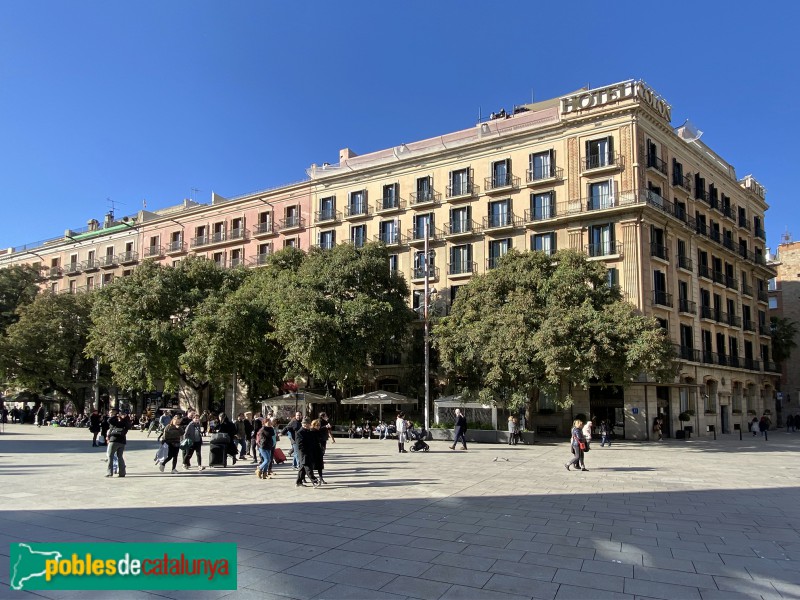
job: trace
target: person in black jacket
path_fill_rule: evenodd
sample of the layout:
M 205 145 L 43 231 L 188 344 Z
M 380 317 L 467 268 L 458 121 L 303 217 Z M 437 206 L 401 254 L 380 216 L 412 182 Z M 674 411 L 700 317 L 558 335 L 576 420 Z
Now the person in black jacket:
M 456 419 L 454 433 L 454 440 L 453 445 L 450 446 L 451 450 L 455 450 L 455 445 L 460 441 L 462 444 L 462 449 L 467 450 L 466 440 L 467 424 L 465 416 L 461 413 L 460 409 L 456 409 L 455 412 Z
M 302 426 L 302 415 L 298 410 L 294 417 L 281 432 L 284 435 L 288 435 L 292 445 L 293 469 L 299 469 L 296 442 L 296 436 Z
M 126 465 L 124 459 L 124 453 L 127 433 L 131 426 L 131 422 L 127 414 L 119 415 L 112 411 L 113 415 L 108 421 L 109 425 L 107 441 L 107 472 L 106 477 L 112 477 L 114 468 L 114 459 L 116 458 L 118 465 L 118 477 L 126 477 Z
M 261 462 L 258 460 L 259 454 L 259 450 L 257 440 L 259 431 L 262 427 L 264 422 L 263 421 L 260 412 L 251 420 L 252 426 L 252 430 L 251 437 L 248 443 L 249 454 L 252 456 L 252 464 L 258 464 Z M 252 414 L 248 417 L 248 418 L 252 418 Z
M 305 477 L 307 477 L 311 480 L 314 487 L 318 487 L 320 484 L 314 473 L 315 461 L 321 453 L 319 448 L 318 433 L 310 428 L 310 419 L 306 417 L 302 419 L 301 429 L 297 431 L 295 439 L 296 445 L 296 455 L 298 462 L 298 473 L 296 483 L 297 487 L 303 486 Z
M 235 442 L 237 435 L 237 429 L 235 424 L 230 421 L 225 413 L 221 413 L 218 415 L 219 419 L 219 423 L 217 427 L 217 433 L 223 433 L 227 434 L 229 438 L 226 450 L 228 454 L 232 456 L 232 461 L 235 466 L 237 459 L 237 450 Z
M 94 409 L 91 414 L 89 418 L 89 430 L 92 434 L 92 446 L 95 447 L 97 446 L 97 437 L 101 430 L 101 418 L 97 409 Z
M 101 441 L 99 442 L 102 446 L 106 444 L 106 440 L 110 426 L 109 423 L 109 416 L 110 415 L 106 414 L 102 416 L 100 423 L 101 435 Z

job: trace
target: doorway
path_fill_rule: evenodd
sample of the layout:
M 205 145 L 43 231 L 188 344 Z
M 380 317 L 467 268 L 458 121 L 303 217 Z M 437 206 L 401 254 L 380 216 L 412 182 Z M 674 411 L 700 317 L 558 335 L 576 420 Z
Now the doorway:
M 662 436 L 668 438 L 672 437 L 670 413 L 670 406 L 671 388 L 666 386 L 656 386 L 657 410 L 657 414 L 662 420 Z
M 614 439 L 625 439 L 624 393 L 622 388 L 618 386 L 608 386 L 604 387 L 596 386 L 591 386 L 589 392 L 590 398 L 590 418 L 596 419 L 594 423 L 595 430 L 599 430 L 599 424 L 607 420 L 612 427 Z
M 721 425 L 722 433 L 726 434 L 730 432 L 730 424 L 729 405 L 722 405 L 720 413 L 721 417 Z

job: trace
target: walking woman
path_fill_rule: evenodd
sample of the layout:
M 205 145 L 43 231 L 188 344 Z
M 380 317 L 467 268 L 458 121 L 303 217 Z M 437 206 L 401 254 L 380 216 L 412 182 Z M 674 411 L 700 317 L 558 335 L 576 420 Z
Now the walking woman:
M 257 449 L 261 457 L 261 461 L 255 472 L 259 479 L 273 478 L 272 467 L 273 453 L 275 446 L 274 429 L 266 422 L 258 431 L 255 443 Z
M 311 425 L 311 429 L 316 432 L 318 439 L 318 449 L 314 461 L 314 466 L 317 472 L 319 480 L 321 484 L 327 484 L 323 477 L 324 464 L 325 446 L 329 432 L 327 429 L 323 429 L 322 424 L 322 419 L 317 419 L 312 421 Z
M 177 474 L 177 462 L 180 450 L 180 443 L 184 433 L 184 428 L 180 425 L 182 417 L 176 414 L 165 428 L 162 441 L 168 445 L 168 454 L 166 460 L 159 467 L 160 471 L 164 472 L 166 463 L 171 459 L 172 461 L 172 474 Z
M 196 454 L 197 460 L 197 465 L 200 471 L 204 470 L 205 466 L 202 466 L 202 458 L 201 454 L 202 442 L 202 426 L 200 420 L 200 416 L 196 413 L 194 413 L 191 421 L 186 428 L 184 436 L 192 441 L 192 446 L 185 450 L 183 456 L 183 470 L 189 470 L 192 456 Z
M 508 445 L 516 445 L 519 431 L 518 428 L 518 421 L 515 416 L 511 415 L 508 420 Z
M 569 462 L 565 464 L 565 468 L 569 471 L 571 466 L 582 471 L 588 471 L 585 466 L 584 459 L 584 452 L 586 441 L 582 429 L 583 423 L 580 419 L 576 419 L 573 423 L 573 427 L 571 433 L 571 449 L 573 457 Z
M 463 450 L 467 450 L 466 438 L 467 426 L 467 422 L 465 417 L 458 408 L 454 410 L 456 418 L 454 432 L 454 441 L 450 448 L 451 450 L 455 450 L 456 445 L 460 440 Z
M 95 447 L 97 446 L 97 437 L 101 430 L 101 418 L 99 413 L 97 409 L 94 409 L 91 414 L 89 418 L 89 430 L 92 434 L 92 446 Z
M 397 416 L 396 422 L 396 426 L 398 443 L 398 449 L 399 453 L 403 453 L 407 452 L 404 447 L 406 441 L 407 431 L 407 423 L 403 412 L 399 412 Z

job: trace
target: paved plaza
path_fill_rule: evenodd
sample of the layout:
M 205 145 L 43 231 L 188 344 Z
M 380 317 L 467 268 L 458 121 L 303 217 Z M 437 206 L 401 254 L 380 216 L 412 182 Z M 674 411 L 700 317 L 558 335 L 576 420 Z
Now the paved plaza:
M 386 599 L 549 599 L 658 598 L 671 599 L 800 598 L 800 481 L 796 459 L 800 444 L 800 433 L 770 432 L 769 439 L 725 435 L 714 441 L 619 442 L 604 449 L 596 441 L 587 457 L 588 472 L 567 472 L 568 443 L 549 439 L 532 446 L 472 445 L 467 452 L 449 450 L 445 442 L 431 442 L 431 452 L 398 454 L 396 442 L 340 439 L 328 447 L 325 476 L 329 484 L 319 489 L 295 487 L 291 465 L 282 465 L 275 480 L 258 480 L 250 464 L 164 475 L 152 466 L 157 443 L 138 432 L 129 433 L 127 478 L 105 478 L 104 448 L 92 448 L 88 430 L 6 425 L 0 448 L 0 597 L 97 598 Z M 9 587 L 9 542 L 235 542 L 238 546 L 238 591 L 201 592 L 12 592 Z

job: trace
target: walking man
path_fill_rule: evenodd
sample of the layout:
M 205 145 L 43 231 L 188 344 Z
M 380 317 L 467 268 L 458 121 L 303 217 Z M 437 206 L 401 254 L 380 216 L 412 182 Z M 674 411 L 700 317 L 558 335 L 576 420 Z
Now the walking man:
M 466 440 L 467 424 L 465 416 L 461 413 L 460 409 L 456 409 L 455 412 L 456 419 L 454 433 L 454 441 L 450 448 L 451 450 L 455 450 L 456 445 L 460 440 L 463 450 L 467 450 Z
M 294 417 L 283 430 L 282 433 L 288 436 L 291 442 L 292 446 L 293 468 L 297 470 L 299 465 L 296 438 L 297 434 L 302 427 L 303 418 L 301 412 L 297 411 Z

